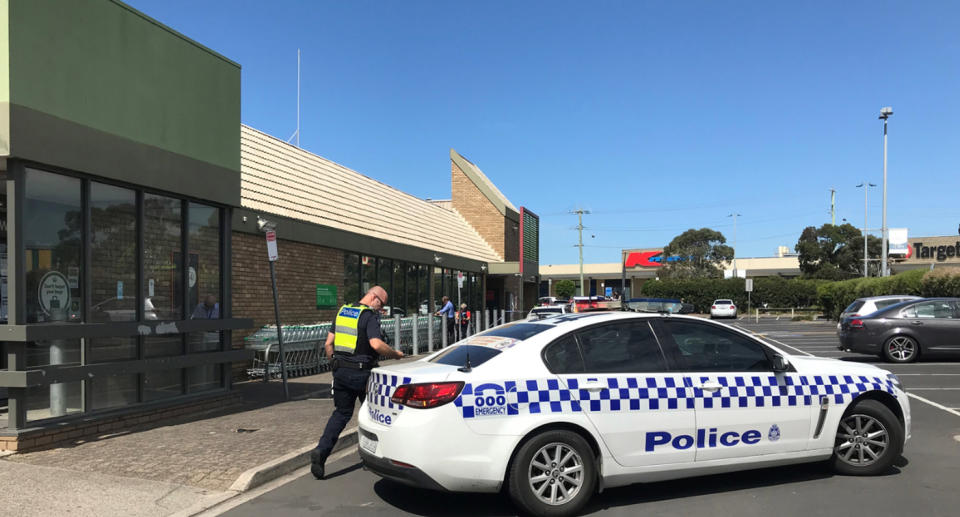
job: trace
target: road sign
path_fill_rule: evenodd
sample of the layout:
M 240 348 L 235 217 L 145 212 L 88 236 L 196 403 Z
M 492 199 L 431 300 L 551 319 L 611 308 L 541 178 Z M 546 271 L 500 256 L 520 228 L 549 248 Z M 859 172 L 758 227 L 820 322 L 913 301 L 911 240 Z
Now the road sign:
M 753 290 L 753 278 L 749 278 L 745 280 L 745 291 L 748 292 L 752 292 Z
M 464 278 L 464 276 L 462 272 L 458 272 L 457 278 L 458 288 L 463 288 Z
M 278 260 L 278 252 L 276 238 L 276 234 L 274 230 L 270 230 L 265 233 L 266 237 L 267 248 L 268 254 L 268 259 L 272 262 Z

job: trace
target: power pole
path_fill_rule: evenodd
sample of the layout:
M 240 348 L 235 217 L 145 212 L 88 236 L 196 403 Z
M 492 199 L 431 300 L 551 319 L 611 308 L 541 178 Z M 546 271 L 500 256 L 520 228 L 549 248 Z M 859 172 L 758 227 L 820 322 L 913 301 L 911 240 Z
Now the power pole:
M 883 120 L 883 191 L 882 214 L 882 253 L 881 276 L 889 276 L 888 259 L 888 244 L 887 211 L 887 127 L 888 117 L 894 113 L 891 107 L 883 107 L 879 118 Z
M 590 214 L 589 210 L 578 209 L 571 212 L 578 215 L 578 225 L 576 228 L 578 231 L 578 244 L 576 245 L 579 249 L 579 263 L 580 289 L 581 296 L 585 296 L 584 292 L 585 286 L 584 287 L 583 264 L 583 248 L 582 231 L 584 227 L 582 223 L 582 216 L 585 214 Z
M 831 224 L 835 226 L 836 225 L 835 210 L 835 196 L 836 190 L 832 188 L 830 189 L 831 195 L 831 206 L 830 210 L 831 216 Z
M 737 217 L 741 216 L 741 214 L 735 212 L 727 216 L 733 218 L 734 230 L 734 243 L 733 250 L 734 248 L 733 265 L 733 275 L 736 279 L 737 275 L 736 257 L 737 237 Z

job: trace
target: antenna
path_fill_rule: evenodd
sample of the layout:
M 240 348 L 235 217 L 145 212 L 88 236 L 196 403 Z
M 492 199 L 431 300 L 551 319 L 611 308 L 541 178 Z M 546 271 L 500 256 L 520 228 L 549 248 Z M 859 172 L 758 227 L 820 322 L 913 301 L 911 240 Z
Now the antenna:
M 296 122 L 296 130 L 287 141 L 288 143 L 295 138 L 295 143 L 296 147 L 300 148 L 300 110 L 301 76 L 301 49 L 298 48 L 297 53 L 297 99 Z

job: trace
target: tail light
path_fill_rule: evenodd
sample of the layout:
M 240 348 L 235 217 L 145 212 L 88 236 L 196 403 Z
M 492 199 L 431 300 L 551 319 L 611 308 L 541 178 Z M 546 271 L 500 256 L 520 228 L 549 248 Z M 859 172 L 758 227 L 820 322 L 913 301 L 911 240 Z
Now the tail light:
M 735 310 L 736 308 L 736 306 L 735 305 L 731 305 L 730 308 L 731 310 Z
M 710 309 L 714 309 L 718 308 L 714 305 L 710 307 L 712 308 Z
M 852 328 L 864 328 L 864 323 L 862 319 L 854 319 L 849 322 L 849 327 Z
M 441 383 L 430 383 L 406 384 L 398 387 L 391 398 L 391 402 L 415 408 L 431 408 L 440 406 L 455 400 L 462 390 L 465 382 L 445 382 Z

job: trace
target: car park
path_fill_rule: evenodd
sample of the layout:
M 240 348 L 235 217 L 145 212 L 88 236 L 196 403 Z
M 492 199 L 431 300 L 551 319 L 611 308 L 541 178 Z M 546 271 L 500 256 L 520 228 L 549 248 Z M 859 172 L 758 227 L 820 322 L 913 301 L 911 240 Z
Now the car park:
M 791 355 L 757 337 L 722 324 L 686 316 L 615 311 L 564 315 L 537 321 L 516 322 L 491 329 L 419 360 L 375 368 L 359 417 L 359 452 L 365 468 L 387 479 L 419 487 L 458 492 L 497 492 L 505 488 L 512 500 L 526 512 L 541 515 L 570 515 L 578 512 L 596 491 L 617 486 L 827 459 L 836 473 L 871 476 L 888 470 L 910 435 L 910 404 L 895 375 L 872 365 Z
M 839 340 L 839 350 L 878 355 L 889 362 L 902 363 L 912 362 L 929 353 L 960 354 L 960 298 L 929 298 L 902 302 L 863 316 L 849 316 L 840 321 Z
M 710 315 L 711 319 L 728 318 L 737 318 L 737 308 L 733 301 L 729 299 L 717 299 L 711 304 Z
M 879 296 L 859 298 L 846 307 L 840 315 L 838 319 L 837 329 L 839 333 L 841 325 L 840 324 L 845 318 L 853 316 L 862 316 L 870 314 L 884 308 L 906 301 L 917 300 L 922 298 L 918 296 L 906 295 L 887 295 L 883 296 Z

